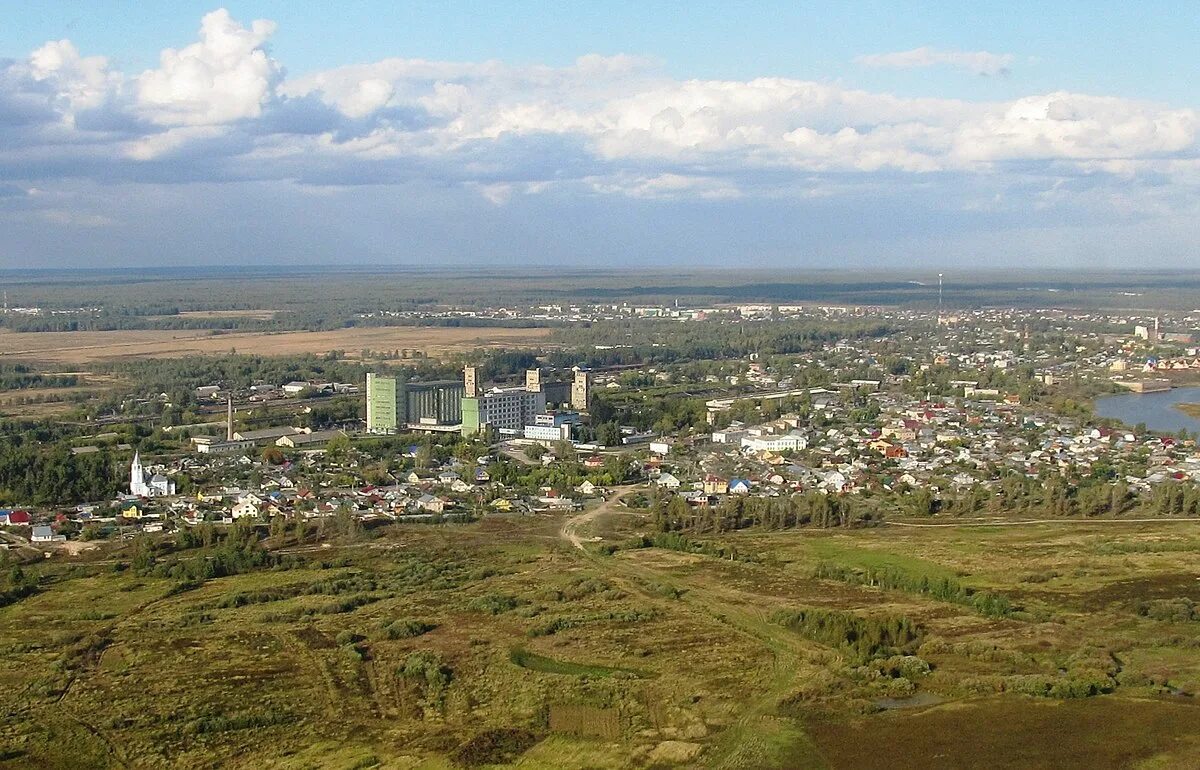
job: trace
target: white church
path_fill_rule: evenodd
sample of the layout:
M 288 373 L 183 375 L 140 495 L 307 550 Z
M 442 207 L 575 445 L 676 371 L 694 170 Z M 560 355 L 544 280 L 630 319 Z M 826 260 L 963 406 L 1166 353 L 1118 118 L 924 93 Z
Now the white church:
M 161 474 L 146 475 L 140 460 L 140 453 L 135 452 L 131 468 L 130 481 L 130 491 L 132 495 L 146 498 L 175 495 L 176 490 L 174 482 Z

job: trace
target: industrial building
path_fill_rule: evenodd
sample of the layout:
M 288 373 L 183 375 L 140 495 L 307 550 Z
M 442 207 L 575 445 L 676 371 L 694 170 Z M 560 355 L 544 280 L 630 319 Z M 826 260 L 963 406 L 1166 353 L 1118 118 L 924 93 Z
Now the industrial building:
M 580 417 L 578 413 L 570 412 L 552 412 L 534 415 L 534 422 L 524 426 L 524 438 L 534 440 L 552 442 L 562 440 L 570 440 L 572 428 L 580 423 Z
M 573 370 L 573 379 L 570 390 L 570 404 L 573 409 L 584 411 L 588 409 L 591 393 L 591 372 L 576 366 Z
M 369 373 L 366 376 L 366 432 L 377 434 L 395 434 L 398 426 L 398 417 L 397 384 L 396 379 Z
M 402 383 L 399 388 L 400 416 L 403 422 L 409 425 L 421 424 L 456 425 L 460 423 L 462 418 L 462 402 L 465 392 L 465 383 L 455 380 L 419 382 Z
M 464 371 L 464 396 L 461 401 L 462 434 L 472 436 L 485 427 L 490 427 L 502 435 L 523 436 L 525 425 L 533 425 L 537 415 L 546 413 L 547 401 L 546 394 L 542 387 L 540 370 L 528 370 L 524 387 L 493 388 L 487 391 L 480 391 L 475 367 L 467 367 Z
M 441 426 L 457 426 L 461 421 L 461 405 L 465 390 L 465 383 L 454 380 L 425 382 L 399 382 L 395 379 L 367 373 L 367 410 L 366 429 L 368 433 L 393 434 L 406 428 L 417 429 Z

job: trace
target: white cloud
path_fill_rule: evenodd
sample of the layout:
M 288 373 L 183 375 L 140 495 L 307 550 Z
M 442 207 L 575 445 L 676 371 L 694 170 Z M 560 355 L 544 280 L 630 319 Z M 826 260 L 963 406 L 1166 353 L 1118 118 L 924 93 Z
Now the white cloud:
M 71 119 L 75 111 L 99 107 L 120 87 L 121 75 L 109 71 L 107 57 L 99 56 L 82 57 L 70 40 L 49 41 L 31 54 L 29 61 L 29 73 L 33 80 L 52 84 L 56 90 L 58 99 L 64 103 L 66 116 Z
M 985 51 L 965 51 L 943 50 L 925 46 L 906 51 L 864 55 L 856 58 L 855 62 L 866 67 L 897 69 L 911 69 L 944 66 L 965 70 L 974 74 L 988 76 L 1007 75 L 1015 58 L 1012 54 L 998 54 Z
M 234 20 L 224 8 L 202 17 L 199 41 L 182 49 L 165 49 L 160 56 L 160 68 L 141 73 L 137 81 L 139 107 L 151 121 L 164 125 L 198 125 L 226 123 L 259 116 L 281 76 L 281 66 L 268 56 L 263 46 L 276 27 L 274 21 L 256 20 L 247 29 Z
M 265 48 L 275 24 L 261 20 L 244 27 L 222 9 L 203 17 L 197 43 L 162 53 L 160 66 L 128 81 L 101 56 L 82 56 L 68 40 L 48 43 L 25 60 L 0 65 L 0 131 L 14 126 L 0 141 L 0 181 L 38 182 L 43 174 L 101 179 L 294 180 L 309 187 L 420 182 L 468 189 L 501 206 L 515 194 L 600 193 L 638 198 L 715 199 L 761 195 L 802 199 L 848 195 L 857 189 L 916 184 L 944 174 L 991 180 L 1001 186 L 1087 175 L 1126 185 L 1148 175 L 1195 190 L 1200 119 L 1196 111 L 1114 97 L 1058 92 L 996 102 L 902 97 L 825 82 L 773 77 L 744 80 L 680 80 L 667 76 L 654 61 L 637 57 L 588 55 L 565 67 L 392 58 L 317 72 L 288 80 Z M 997 74 L 1011 61 L 1011 55 L 922 50 L 860 58 L 870 66 L 960 66 L 974 72 Z

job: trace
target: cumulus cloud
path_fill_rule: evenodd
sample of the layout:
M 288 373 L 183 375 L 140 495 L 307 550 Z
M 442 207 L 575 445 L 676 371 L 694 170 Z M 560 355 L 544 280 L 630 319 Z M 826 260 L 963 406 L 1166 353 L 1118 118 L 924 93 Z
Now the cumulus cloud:
M 896 69 L 911 69 L 946 66 L 985 76 L 1007 75 L 1015 58 L 1012 54 L 998 54 L 985 51 L 965 51 L 943 50 L 925 46 L 906 51 L 863 55 L 856 58 L 855 62 L 866 67 Z
M 263 46 L 277 28 L 273 21 L 255 20 L 248 29 L 232 19 L 227 10 L 219 9 L 203 17 L 197 42 L 178 50 L 166 49 L 160 54 L 160 68 L 143 72 L 137 79 L 138 106 L 151 121 L 165 125 L 211 125 L 258 117 L 282 75 L 280 65 L 269 57 Z
M 108 58 L 101 56 L 83 57 L 69 40 L 49 41 L 29 56 L 29 76 L 35 81 L 48 83 L 54 87 L 56 99 L 65 103 L 64 115 L 71 116 L 77 111 L 98 108 L 107 101 L 121 85 L 121 74 L 108 71 Z
M 1069 176 L 1111 177 L 1116 185 L 1153 174 L 1159 183 L 1197 185 L 1197 111 L 1114 97 L 1057 92 L 995 102 L 903 97 L 802 79 L 767 77 L 744 80 L 682 80 L 667 76 L 657 61 L 640 57 L 587 55 L 563 67 L 395 58 L 320 71 L 289 79 L 266 48 L 276 25 L 263 19 L 244 25 L 220 9 L 203 17 L 196 43 L 163 51 L 159 66 L 131 78 L 115 70 L 103 56 L 82 55 L 70 41 L 51 41 L 23 60 L 0 62 L 0 181 L 31 183 L 47 177 L 136 180 L 287 180 L 314 187 L 421 183 L 466 189 L 500 206 L 518 195 L 584 193 L 647 199 L 728 199 L 758 195 L 802 199 L 843 195 L 859 186 L 878 188 L 882 178 L 914 184 L 948 175 L 995 179 L 1003 184 L 1044 186 Z M 1012 62 L 1012 55 L 923 49 L 859 58 L 865 66 L 953 66 L 984 74 L 1000 74 Z

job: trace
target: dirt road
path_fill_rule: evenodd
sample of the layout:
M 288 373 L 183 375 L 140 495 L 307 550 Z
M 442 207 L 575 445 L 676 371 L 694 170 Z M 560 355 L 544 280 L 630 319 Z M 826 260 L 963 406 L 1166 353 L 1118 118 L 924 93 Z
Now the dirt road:
M 622 498 L 634 490 L 635 485 L 628 485 L 613 489 L 611 494 L 600 505 L 595 508 L 572 517 L 565 521 L 560 531 L 560 536 L 569 542 L 577 549 L 584 550 L 583 539 L 579 533 L 579 529 L 591 523 L 598 515 L 616 511 L 622 504 Z

